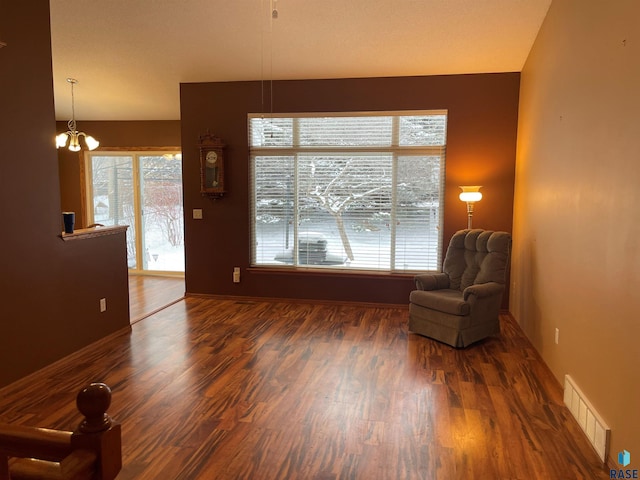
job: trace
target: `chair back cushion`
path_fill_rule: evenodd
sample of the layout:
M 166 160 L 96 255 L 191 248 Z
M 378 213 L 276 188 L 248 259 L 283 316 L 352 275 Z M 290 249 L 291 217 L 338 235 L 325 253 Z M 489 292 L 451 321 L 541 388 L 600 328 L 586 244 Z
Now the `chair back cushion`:
M 494 282 L 501 284 L 505 283 L 506 273 L 511 243 L 511 237 L 509 233 L 476 229 L 466 230 L 457 231 L 452 237 L 446 253 L 443 268 L 443 272 L 449 276 L 450 288 L 462 291 L 470 285 Z

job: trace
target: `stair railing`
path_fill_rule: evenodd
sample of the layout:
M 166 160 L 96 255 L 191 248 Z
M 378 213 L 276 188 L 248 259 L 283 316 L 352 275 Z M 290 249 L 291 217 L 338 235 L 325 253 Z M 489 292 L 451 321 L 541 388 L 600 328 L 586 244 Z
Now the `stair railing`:
M 108 386 L 102 383 L 92 383 L 79 392 L 76 399 L 77 408 L 85 418 L 73 432 L 23 426 L 0 424 L 0 480 L 114 480 L 122 466 L 121 451 L 121 426 L 105 413 L 111 404 L 111 391 Z

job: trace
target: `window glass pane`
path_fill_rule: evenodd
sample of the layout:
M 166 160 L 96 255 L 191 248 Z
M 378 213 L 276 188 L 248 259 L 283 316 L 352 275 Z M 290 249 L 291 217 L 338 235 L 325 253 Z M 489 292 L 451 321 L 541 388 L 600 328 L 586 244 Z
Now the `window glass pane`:
M 162 271 L 184 271 L 184 254 L 182 188 L 182 166 L 181 157 L 174 155 L 150 155 L 140 157 L 140 170 L 142 217 L 142 227 L 145 270 Z
M 299 118 L 299 145 L 304 146 L 390 146 L 392 142 L 392 116 L 373 116 L 371 117 L 335 117 L 313 118 Z
M 288 156 L 257 156 L 253 158 L 254 170 L 254 196 L 252 217 L 254 225 L 253 238 L 253 259 L 256 264 L 270 264 L 293 263 L 293 252 L 291 248 L 293 243 L 295 216 L 294 211 L 294 157 Z
M 400 116 L 400 125 L 399 146 L 437 146 L 446 144 L 446 115 L 424 115 L 420 116 Z
M 313 155 L 305 154 L 299 156 L 298 169 L 298 217 L 300 262 L 323 265 L 345 265 L 353 268 L 388 269 L 390 258 L 390 238 L 388 224 L 391 207 L 392 156 L 388 154 Z M 323 250 L 308 259 L 302 253 L 311 248 L 304 244 L 306 238 L 312 238 L 316 244 L 323 242 Z
M 129 156 L 95 156 L 91 157 L 91 167 L 93 187 L 93 200 L 94 222 L 99 224 L 111 226 L 116 225 L 129 225 L 126 233 L 127 245 L 128 268 L 137 268 L 136 258 L 134 189 L 133 178 L 133 158 Z
M 293 145 L 293 118 L 272 118 L 252 117 L 249 122 L 250 136 L 250 145 L 256 147 L 280 147 Z
M 106 225 L 128 225 L 126 236 L 127 246 L 127 261 L 129 269 L 141 271 L 151 270 L 155 271 L 184 272 L 184 257 L 181 165 L 182 159 L 180 152 L 162 153 L 149 153 L 127 152 L 117 153 L 103 152 L 97 153 L 89 152 L 87 158 L 90 173 L 91 195 L 88 215 L 94 223 Z
M 442 182 L 441 160 L 440 156 L 400 156 L 397 163 L 396 235 L 395 240 L 395 268 L 399 270 L 437 270 L 439 261 L 440 189 Z

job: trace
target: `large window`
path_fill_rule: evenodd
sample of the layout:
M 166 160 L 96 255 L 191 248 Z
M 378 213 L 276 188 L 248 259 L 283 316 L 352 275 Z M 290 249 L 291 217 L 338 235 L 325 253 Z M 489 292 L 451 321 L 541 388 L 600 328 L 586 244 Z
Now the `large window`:
M 251 158 L 252 205 L 252 264 L 345 269 L 394 271 L 437 270 L 440 264 L 442 207 L 447 117 L 447 111 L 421 111 L 417 112 L 380 112 L 331 114 L 249 115 L 249 138 Z

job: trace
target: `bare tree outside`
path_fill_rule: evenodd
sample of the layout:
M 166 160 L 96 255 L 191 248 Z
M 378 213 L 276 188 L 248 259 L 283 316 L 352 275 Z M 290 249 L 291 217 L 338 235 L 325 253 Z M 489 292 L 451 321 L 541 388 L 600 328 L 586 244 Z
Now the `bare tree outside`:
M 144 211 L 145 221 L 158 226 L 163 233 L 165 240 L 172 246 L 176 247 L 183 244 L 184 231 L 183 222 L 182 191 L 181 162 L 174 159 L 168 161 L 165 157 L 155 156 L 143 156 L 141 160 L 144 189 L 143 195 L 144 201 Z
M 301 158 L 298 167 L 303 174 L 299 175 L 304 179 L 298 187 L 300 193 L 299 206 L 300 215 L 304 216 L 306 211 L 320 208 L 329 213 L 335 221 L 345 253 L 349 260 L 353 261 L 355 257 L 343 218 L 346 212 L 357 207 L 369 209 L 369 215 L 363 216 L 363 221 L 371 220 L 376 213 L 390 211 L 391 180 L 390 176 L 392 166 L 390 157 L 365 158 L 352 156 L 336 157 L 311 156 Z

